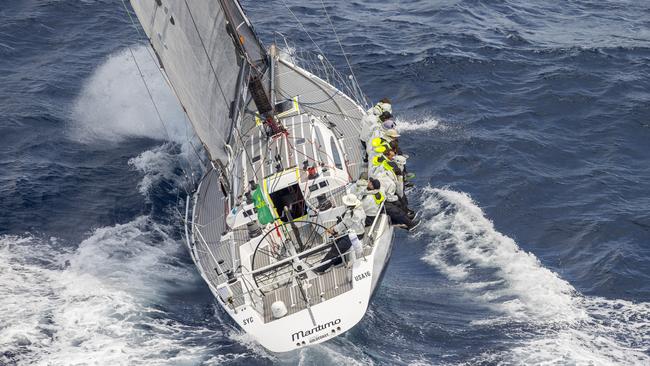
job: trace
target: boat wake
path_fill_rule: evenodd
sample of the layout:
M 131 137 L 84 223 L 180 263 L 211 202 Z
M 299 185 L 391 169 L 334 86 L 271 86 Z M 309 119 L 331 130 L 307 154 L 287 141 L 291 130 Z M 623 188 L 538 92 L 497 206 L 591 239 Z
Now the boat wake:
M 220 331 L 207 327 L 188 326 L 177 320 L 170 319 L 163 308 L 153 305 L 176 288 L 197 287 L 197 281 L 190 268 L 178 261 L 177 251 L 181 248 L 169 235 L 168 229 L 157 224 L 144 215 L 126 224 L 97 229 L 75 249 L 69 249 L 55 238 L 45 239 L 32 236 L 5 236 L 0 239 L 0 265 L 4 269 L 0 287 L 3 294 L 0 309 L 3 326 L 0 336 L 0 363 L 43 364 L 63 365 L 89 363 L 120 364 L 142 361 L 153 364 L 167 362 L 198 362 L 207 350 L 195 345 L 201 338 L 219 336 Z
M 435 267 L 465 290 L 477 304 L 489 308 L 488 316 L 472 323 L 477 327 L 504 328 L 503 333 L 518 332 L 505 335 L 513 340 L 508 350 L 494 352 L 487 352 L 476 357 L 470 364 L 487 362 L 525 364 L 555 363 L 562 364 L 610 364 L 614 363 L 637 364 L 650 362 L 647 346 L 650 340 L 650 303 L 637 303 L 621 300 L 584 296 L 556 274 L 543 266 L 535 256 L 520 249 L 512 239 L 498 232 L 468 195 L 447 189 L 437 189 L 426 187 L 423 197 L 423 210 L 428 222 L 421 235 L 430 239 L 426 254 L 422 259 Z
M 179 232 L 178 221 L 169 217 L 141 215 L 126 223 L 95 229 L 80 243 L 68 243 L 36 235 L 0 236 L 0 294 L 0 364 L 37 364 L 60 365 L 92 363 L 105 364 L 204 364 L 243 363 L 258 359 L 289 364 L 374 364 L 365 345 L 359 345 L 344 337 L 331 342 L 281 356 L 271 355 L 225 317 L 189 261 Z M 472 323 L 477 327 L 504 328 L 503 333 L 511 340 L 508 349 L 480 354 L 469 363 L 515 363 L 520 364 L 553 363 L 647 363 L 650 359 L 644 346 L 650 343 L 650 304 L 583 296 L 553 272 L 543 267 L 535 256 L 521 250 L 513 240 L 497 232 L 481 210 L 467 195 L 449 190 L 426 188 L 424 194 L 424 213 L 428 222 L 421 235 L 430 242 L 423 260 L 434 266 L 464 289 L 476 303 L 490 309 L 489 315 Z M 134 50 L 171 134 L 165 134 L 144 89 L 135 91 L 139 75 L 127 50 L 110 56 L 85 85 L 73 108 L 73 121 L 68 132 L 72 138 L 88 144 L 116 143 L 135 137 L 172 141 L 143 152 L 136 152 L 128 165 L 144 175 L 137 188 L 147 199 L 161 190 L 170 191 L 180 188 L 179 165 L 188 160 L 187 127 L 176 101 L 159 75 L 155 63 L 149 62 L 145 47 Z M 433 118 L 399 121 L 400 131 L 442 130 L 446 126 Z M 176 202 L 159 203 L 169 208 Z M 522 327 L 505 327 L 514 323 Z
M 176 201 L 164 200 L 157 203 L 168 216 L 141 215 L 126 223 L 94 229 L 81 243 L 71 243 L 31 234 L 0 236 L 0 293 L 0 351 L 0 364 L 37 364 L 60 365 L 83 364 L 197 364 L 203 362 L 217 363 L 247 357 L 259 358 L 258 354 L 242 345 L 232 336 L 232 326 L 222 323 L 211 296 L 191 264 L 180 236 L 180 223 L 172 209 Z M 132 80 L 140 80 L 129 51 L 122 51 L 108 58 L 87 81 L 73 107 L 69 136 L 84 143 L 97 145 L 116 144 L 128 138 L 139 137 L 162 140 L 169 140 L 142 85 Z M 154 64 L 147 61 L 146 48 L 134 50 L 169 129 L 173 140 L 143 152 L 129 160 L 129 167 L 143 173 L 138 188 L 148 201 L 152 196 L 168 197 L 181 187 L 185 178 L 178 172 L 190 154 L 184 119 L 176 100 L 162 80 Z M 181 300 L 191 291 L 208 294 L 208 301 L 184 304 Z M 174 311 L 177 306 L 185 307 L 183 312 Z M 186 314 L 197 311 L 196 317 Z
M 3 321 L 0 330 L 0 364 L 46 364 L 51 365 L 90 364 L 215 364 L 248 358 L 273 357 L 260 352 L 254 345 L 241 341 L 239 330 L 222 319 L 213 298 L 191 264 L 182 241 L 177 217 L 156 218 L 152 215 L 141 215 L 127 223 L 95 229 L 80 244 L 63 242 L 56 238 L 45 238 L 27 234 L 19 236 L 0 236 L 0 268 L 4 269 L 0 281 L 0 317 Z M 132 159 L 128 164 L 144 173 L 138 190 L 146 196 L 177 184 L 172 173 L 177 169 L 179 156 L 170 151 L 169 144 L 163 144 Z

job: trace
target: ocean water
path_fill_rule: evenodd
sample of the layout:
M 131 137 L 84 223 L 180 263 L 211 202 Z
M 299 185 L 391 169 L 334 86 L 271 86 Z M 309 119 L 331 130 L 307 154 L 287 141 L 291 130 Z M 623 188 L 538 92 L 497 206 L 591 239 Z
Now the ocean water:
M 266 365 L 270 364 L 337 365 L 650 365 L 650 6 L 649 2 L 620 0 L 524 1 L 498 0 L 323 1 L 362 87 L 371 99 L 391 97 L 417 186 L 409 199 L 423 214 L 424 223 L 416 234 L 399 233 L 389 268 L 364 320 L 347 334 L 324 344 L 283 355 L 270 354 L 242 332 L 220 309 L 197 273 L 184 246 L 179 219 L 186 191 L 201 173 L 193 133 L 119 1 L 83 0 L 3 0 L 0 4 L 0 365 Z M 285 34 L 300 49 L 316 49 L 286 7 L 293 10 L 313 39 L 341 71 L 349 73 L 320 1 L 277 0 L 262 2 L 246 0 L 242 3 L 266 44 Z M 162 116 L 159 121 L 132 59 L 137 58 Z

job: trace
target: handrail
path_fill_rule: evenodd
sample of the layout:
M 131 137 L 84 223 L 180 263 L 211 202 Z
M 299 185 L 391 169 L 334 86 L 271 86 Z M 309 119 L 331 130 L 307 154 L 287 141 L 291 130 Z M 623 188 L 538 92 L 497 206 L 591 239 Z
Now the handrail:
M 291 276 L 276 280 L 270 283 L 262 285 L 253 284 L 248 282 L 247 276 L 252 276 L 257 271 L 241 271 L 239 276 L 237 276 L 238 280 L 246 284 L 242 286 L 242 291 L 241 294 L 232 296 L 232 300 L 244 298 L 250 295 L 250 301 L 254 304 L 260 301 L 267 294 L 263 293 L 268 289 L 277 286 L 281 283 L 289 281 L 297 277 L 304 275 L 313 270 L 316 265 L 315 266 L 305 268 L 299 271 L 293 271 Z M 341 253 L 339 248 L 336 246 L 338 253 L 338 255 L 328 260 L 317 263 L 318 267 L 329 264 L 339 258 L 343 259 L 346 267 L 348 267 L 348 263 L 345 259 L 345 256 L 353 252 L 353 248 L 350 248 L 348 251 Z M 317 247 L 309 249 L 308 252 L 311 253 L 324 248 L 328 245 L 335 245 L 335 240 L 329 241 Z M 251 306 L 254 310 L 264 317 L 263 309 L 261 310 L 256 306 Z M 308 255 L 307 251 L 300 254 Z M 345 235 L 337 236 L 337 239 L 344 236 Z M 261 269 L 259 270 L 268 269 L 268 266 Z M 243 290 L 245 286 L 246 291 Z M 296 256 L 291 257 L 295 258 Z
M 199 237 L 200 241 L 204 244 L 210 255 L 214 261 L 222 275 L 226 275 L 225 274 L 214 254 L 212 252 L 207 242 L 200 231 L 201 230 L 195 230 L 199 235 Z M 216 275 L 220 275 L 219 273 Z
M 249 296 L 253 303 L 257 302 L 261 297 L 265 296 L 264 290 L 274 287 L 281 283 L 303 275 L 313 270 L 313 268 L 329 264 L 339 258 L 342 258 L 347 267 L 346 255 L 352 252 L 352 248 L 342 254 L 336 245 L 336 241 L 347 234 L 343 234 L 333 238 L 326 242 L 278 262 L 269 265 L 253 271 L 240 270 L 237 279 L 243 283 L 247 282 L 243 287 L 247 288 L 239 295 L 233 296 L 232 299 L 237 299 Z M 336 246 L 339 255 L 327 260 L 299 271 L 293 271 L 289 277 L 283 278 L 261 286 L 256 284 L 248 283 L 246 276 L 254 276 L 282 266 L 296 259 L 301 259 L 332 245 Z M 368 240 L 364 240 L 363 246 L 370 246 L 374 238 L 375 232 L 381 216 L 385 214 L 384 202 L 383 201 L 378 212 L 369 230 Z M 218 264 L 215 257 L 200 230 L 195 230 L 198 232 L 199 242 L 205 246 L 213 260 Z M 264 314 L 255 306 L 252 307 L 263 316 Z
M 342 90 L 346 89 L 349 97 L 354 98 L 356 104 L 368 107 L 367 98 L 363 93 L 355 78 L 351 78 L 343 76 L 324 54 L 317 53 L 313 54 L 310 52 L 292 47 L 284 34 L 276 31 L 275 33 L 281 37 L 285 46 L 284 52 L 290 52 L 289 55 L 292 59 L 293 63 L 300 60 L 300 66 L 305 69 L 331 84 L 334 83 L 337 88 Z
M 382 202 L 378 211 L 378 213 L 375 217 L 371 226 L 368 233 L 369 233 L 369 239 L 373 239 L 371 240 L 374 241 L 374 239 L 373 235 L 375 231 L 375 227 L 380 218 L 382 214 L 386 214 L 384 212 L 384 206 L 385 200 Z

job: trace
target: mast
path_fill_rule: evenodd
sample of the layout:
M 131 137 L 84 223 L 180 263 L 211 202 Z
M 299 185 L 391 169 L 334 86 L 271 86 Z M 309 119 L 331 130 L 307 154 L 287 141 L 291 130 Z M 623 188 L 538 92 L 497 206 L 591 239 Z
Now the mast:
M 237 0 L 220 0 L 223 8 L 229 21 L 229 29 L 235 41 L 251 67 L 251 71 L 248 84 L 249 89 L 260 114 L 266 116 L 273 111 L 270 95 L 271 89 L 271 78 L 264 78 L 266 71 L 270 67 L 269 57 L 267 53 L 263 48 L 251 24 L 245 15 L 241 6 Z
M 145 32 L 166 76 L 211 160 L 222 166 L 227 165 L 229 158 L 228 145 L 232 139 L 232 131 L 237 127 L 250 92 L 260 111 L 270 108 L 270 81 L 264 82 L 270 64 L 269 57 L 237 0 L 129 0 Z

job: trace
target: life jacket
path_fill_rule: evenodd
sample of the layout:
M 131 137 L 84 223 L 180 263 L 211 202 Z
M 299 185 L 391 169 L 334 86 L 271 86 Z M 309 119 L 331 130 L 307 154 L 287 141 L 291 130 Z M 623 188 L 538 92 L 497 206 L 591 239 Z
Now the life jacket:
M 371 144 L 375 152 L 381 154 L 390 149 L 390 143 L 383 138 L 381 137 L 377 137 L 372 139 Z
M 379 206 L 385 199 L 385 195 L 380 191 L 379 191 L 373 195 L 374 200 L 377 205 Z
M 385 200 L 385 196 L 382 190 L 375 190 L 369 191 L 364 196 L 362 202 L 362 206 L 367 216 L 376 216 L 379 212 L 381 205 Z
M 373 157 L 372 162 L 373 166 L 377 168 L 381 167 L 386 170 L 392 172 L 393 170 L 393 166 L 391 166 L 390 161 L 387 159 L 382 155 L 375 155 L 377 156 Z
M 394 202 L 398 200 L 398 196 L 396 194 L 396 182 L 394 174 L 390 174 L 390 173 L 382 169 L 382 171 L 376 174 L 376 178 L 381 182 L 381 190 L 385 196 L 385 201 L 390 202 Z

